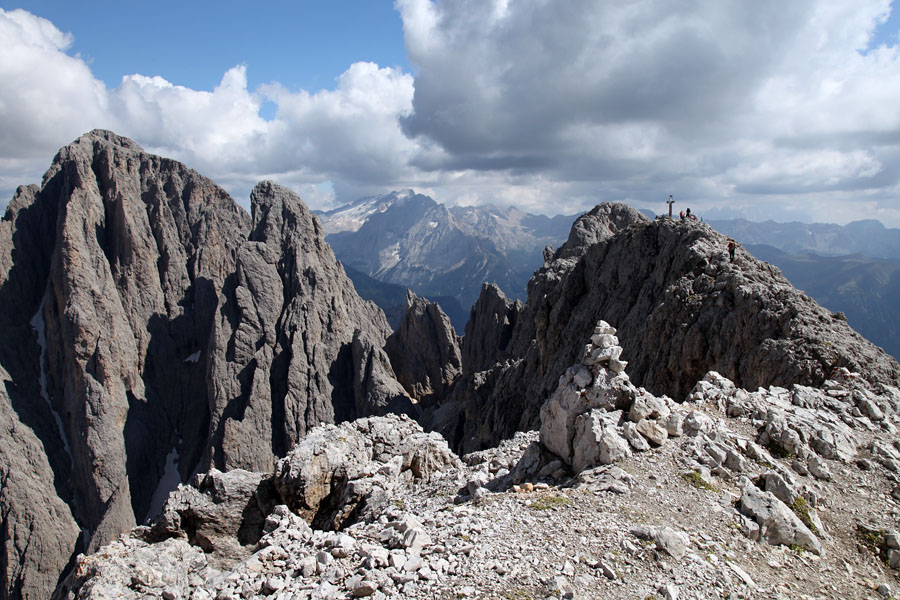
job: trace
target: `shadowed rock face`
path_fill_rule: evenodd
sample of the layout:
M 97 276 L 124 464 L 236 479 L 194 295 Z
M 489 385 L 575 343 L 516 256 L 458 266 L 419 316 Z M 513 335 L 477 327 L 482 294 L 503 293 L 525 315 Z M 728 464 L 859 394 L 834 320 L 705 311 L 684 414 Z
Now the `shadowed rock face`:
M 210 462 L 218 468 L 268 471 L 311 426 L 382 413 L 399 403 L 408 409 L 411 405 L 394 377 L 386 357 L 378 351 L 391 331 L 383 314 L 374 304 L 362 301 L 326 243 L 319 223 L 294 192 L 266 181 L 257 185 L 251 195 L 253 218 L 251 235 L 238 251 L 235 272 L 224 285 L 210 347 L 211 358 L 209 379 L 211 410 Z
M 144 154 L 132 141 L 99 130 L 60 150 L 40 187 L 20 188 L 2 222 L 0 295 L 4 305 L 0 351 L 6 392 L 2 400 L 11 430 L 4 438 L 4 464 L 12 468 L 4 480 L 2 505 L 4 525 L 3 595 L 47 598 L 74 551 L 94 549 L 145 517 L 168 455 L 179 456 L 180 478 L 196 467 L 208 426 L 205 367 L 199 360 L 184 360 L 205 348 L 216 303 L 216 289 L 233 268 L 234 247 L 249 228 L 249 219 L 219 187 L 178 163 Z
M 45 322 L 47 393 L 62 422 L 71 452 L 75 486 L 73 502 L 78 520 L 91 534 L 90 550 L 143 519 L 163 471 L 167 455 L 177 453 L 181 479 L 187 476 L 197 463 L 209 423 L 203 355 L 217 301 L 216 292 L 234 267 L 236 249 L 249 229 L 249 220 L 220 187 L 176 162 L 145 154 L 131 141 L 107 132 L 92 132 L 60 151 L 46 177 L 40 196 L 54 195 L 58 208 L 55 244 L 52 239 L 48 278 L 42 314 Z
M 179 163 L 145 153 L 134 142 L 105 131 L 93 131 L 60 150 L 40 186 L 20 187 L 0 225 L 0 298 L 5 309 L 0 317 L 0 404 L 4 414 L 3 465 L 0 504 L 3 519 L 2 596 L 47 597 L 75 551 L 93 550 L 158 510 L 167 492 L 201 466 L 270 468 L 311 425 L 411 406 L 381 349 L 389 331 L 381 311 L 360 301 L 323 239 L 320 228 L 297 196 L 268 182 L 254 190 L 252 220 L 219 186 Z
M 465 452 L 482 448 L 536 425 L 540 404 L 548 397 L 569 364 L 577 363 L 593 324 L 603 317 L 618 329 L 624 341 L 622 355 L 633 381 L 656 393 L 682 399 L 706 372 L 714 369 L 747 390 L 772 385 L 819 385 L 838 367 L 864 372 L 870 381 L 896 385 L 900 378 L 898 363 L 850 329 L 847 324 L 792 287 L 777 269 L 739 250 L 733 265 L 727 255 L 727 239 L 700 222 L 652 221 L 624 205 L 603 204 L 576 220 L 568 241 L 539 270 L 529 285 L 529 300 L 519 314 L 504 353 L 491 367 L 480 361 L 479 370 L 461 378 L 451 395 L 450 406 L 442 407 L 429 424 L 448 435 L 451 444 Z M 480 312 L 500 313 L 487 307 L 497 303 L 483 300 L 473 309 L 473 322 L 485 321 L 487 331 L 497 327 Z M 480 332 L 467 330 L 467 337 L 485 337 Z
M 461 370 L 461 359 L 458 338 L 448 318 L 438 304 L 419 297 L 407 290 L 406 312 L 398 330 L 389 337 L 385 348 L 399 380 L 410 395 L 418 400 L 425 408 L 443 400 Z
M 504 359 L 516 324 L 523 307 L 522 303 L 518 301 L 513 302 L 506 298 L 498 286 L 491 284 L 484 284 L 477 303 L 473 307 L 466 328 L 461 350 L 463 371 L 467 376 L 491 368 L 495 363 Z
M 38 186 L 23 186 L 18 189 L 0 224 L 0 312 L 0 537 L 0 598 L 45 598 L 55 586 L 58 578 L 76 549 L 79 531 L 69 506 L 61 499 L 71 496 L 71 463 L 49 405 L 41 398 L 39 358 L 41 351 L 31 321 L 40 304 L 48 272 L 48 253 L 44 246 L 46 239 L 54 239 L 55 206 L 36 202 Z

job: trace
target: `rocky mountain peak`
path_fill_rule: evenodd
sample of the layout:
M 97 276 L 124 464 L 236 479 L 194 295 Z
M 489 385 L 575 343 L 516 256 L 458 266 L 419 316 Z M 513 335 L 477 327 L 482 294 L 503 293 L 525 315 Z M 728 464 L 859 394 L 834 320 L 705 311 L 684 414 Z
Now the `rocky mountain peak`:
M 845 322 L 792 287 L 775 268 L 738 249 L 733 264 L 727 253 L 728 240 L 701 222 L 664 220 L 651 221 L 626 206 L 600 205 L 575 222 L 568 241 L 536 273 L 529 285 L 529 298 L 512 329 L 505 355 L 491 366 L 480 363 L 478 375 L 461 379 L 451 396 L 458 409 L 443 407 L 444 421 L 432 424 L 464 451 L 481 449 L 537 425 L 539 404 L 549 395 L 568 366 L 576 362 L 587 340 L 584 333 L 603 317 L 623 333 L 623 359 L 629 361 L 632 380 L 654 393 L 682 400 L 707 371 L 715 370 L 746 389 L 776 385 L 820 385 L 840 366 L 863 374 L 873 384 L 898 385 L 900 369 L 894 360 L 850 329 Z
M 388 338 L 385 348 L 399 380 L 410 395 L 418 400 L 422 406 L 427 408 L 442 400 L 461 371 L 460 341 L 446 315 L 437 304 L 417 296 L 407 289 L 406 311 L 399 328 Z
M 293 191 L 269 182 L 256 185 L 251 195 L 253 214 L 252 231 L 238 253 L 234 274 L 223 286 L 211 344 L 210 380 L 212 415 L 209 462 L 221 469 L 269 470 L 312 425 L 377 414 L 410 402 L 394 378 L 389 362 L 381 349 L 391 329 L 379 308 L 361 300 L 324 239 L 320 224 Z M 370 385 L 372 377 L 388 385 Z
M 596 205 L 593 209 L 577 218 L 571 228 L 568 239 L 557 251 L 555 258 L 566 258 L 580 255 L 590 246 L 607 239 L 635 224 L 644 224 L 649 222 L 648 218 L 639 211 L 624 204 L 616 203 L 604 203 Z
M 61 149 L 38 187 L 20 187 L 0 226 L 0 292 L 5 308 L 0 324 L 0 367 L 8 384 L 0 392 L 5 422 L 11 425 L 1 448 L 3 465 L 30 477 L 3 477 L 0 503 L 6 530 L 19 537 L 2 561 L 4 589 L 0 596 L 48 597 L 58 576 L 76 551 L 93 550 L 158 511 L 168 492 L 202 466 L 270 468 L 310 426 L 368 415 L 416 410 L 393 374 L 382 345 L 390 330 L 380 309 L 360 299 L 324 239 L 320 224 L 291 190 L 264 181 L 254 190 L 252 219 L 219 186 L 176 161 L 148 154 L 131 140 L 97 129 Z
M 504 359 L 515 327 L 523 307 L 521 301 L 510 301 L 497 285 L 485 283 L 475 305 L 473 306 L 462 342 L 462 359 L 463 371 L 470 375 L 489 368 L 499 361 Z
M 377 215 L 393 210 L 411 209 L 419 211 L 432 207 L 437 204 L 429 197 L 416 193 L 411 189 L 392 191 L 387 194 L 365 197 L 358 200 L 330 210 L 317 213 L 322 222 L 326 234 L 332 234 L 344 232 L 349 233 L 356 232 L 367 223 L 369 219 Z
M 395 193 L 362 201 L 321 214 L 329 241 L 342 262 L 357 271 L 385 283 L 403 285 L 428 298 L 454 297 L 465 310 L 456 312 L 445 306 L 447 312 L 456 318 L 454 324 L 459 332 L 464 329 L 467 310 L 476 301 L 483 282 L 495 283 L 511 298 L 524 298 L 528 280 L 541 261 L 540 249 L 547 244 L 557 245 L 564 240 L 571 224 L 571 218 L 562 216 L 551 218 L 523 213 L 514 209 L 502 210 L 488 206 L 445 206 L 422 194 L 406 195 L 397 200 Z

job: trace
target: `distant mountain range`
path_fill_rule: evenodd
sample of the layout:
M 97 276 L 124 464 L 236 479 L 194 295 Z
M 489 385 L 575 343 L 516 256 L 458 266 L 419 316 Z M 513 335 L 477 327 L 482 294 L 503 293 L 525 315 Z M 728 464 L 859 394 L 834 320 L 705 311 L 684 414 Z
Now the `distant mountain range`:
M 836 312 L 844 313 L 850 326 L 897 358 L 900 355 L 900 229 L 887 228 L 880 222 L 872 219 L 856 221 L 843 226 L 835 224 L 767 221 L 758 223 L 741 219 L 708 221 L 711 226 L 741 243 L 755 256 L 780 268 L 785 276 L 798 288 L 803 290 L 820 304 Z
M 360 295 L 381 305 L 395 327 L 405 308 L 405 287 L 440 304 L 461 334 L 483 282 L 496 283 L 509 298 L 525 299 L 528 279 L 543 262 L 542 249 L 548 245 L 556 248 L 566 240 L 574 216 L 549 217 L 529 214 L 514 208 L 502 210 L 491 206 L 447 207 L 429 197 L 407 190 L 366 198 L 318 215 L 336 255 L 344 264 Z M 896 357 L 900 352 L 900 230 L 887 228 L 877 220 L 862 220 L 847 224 L 754 222 L 737 219 L 708 221 L 713 228 L 743 244 L 752 254 L 780 268 L 790 281 L 827 308 L 845 314 L 851 326 Z M 652 218 L 652 210 L 642 212 Z
M 851 222 L 844 226 L 825 223 L 803 223 L 799 222 L 779 223 L 768 221 L 759 223 L 740 219 L 732 220 L 712 220 L 708 222 L 714 229 L 737 240 L 745 245 L 768 245 L 788 253 L 813 253 L 820 256 L 841 256 L 859 254 L 875 258 L 900 259 L 900 229 L 887 228 L 879 221 L 870 219 Z
M 448 207 L 424 195 L 405 190 L 367 198 L 318 215 L 326 233 L 326 239 L 355 282 L 361 274 L 382 282 L 410 288 L 417 294 L 434 300 L 439 297 L 453 297 L 461 308 L 439 301 L 458 331 L 462 330 L 483 283 L 496 283 L 510 298 L 525 299 L 528 280 L 543 261 L 543 248 L 548 245 L 556 248 L 566 239 L 574 216 L 549 217 L 529 214 L 515 208 L 501 209 L 490 206 Z M 378 302 L 374 296 L 400 299 L 400 308 L 404 307 L 405 297 L 387 289 L 376 291 L 373 282 L 365 281 L 372 299 Z M 379 303 L 388 313 L 395 312 L 393 306 Z
M 390 324 L 394 329 L 398 328 L 406 310 L 406 295 L 407 287 L 402 285 L 383 282 L 373 278 L 360 271 L 345 264 L 344 268 L 346 273 L 353 283 L 357 293 L 364 299 L 372 301 L 383 309 Z M 454 325 L 461 334 L 469 317 L 469 309 L 464 309 L 456 298 L 451 296 L 430 296 L 428 300 L 438 303 Z

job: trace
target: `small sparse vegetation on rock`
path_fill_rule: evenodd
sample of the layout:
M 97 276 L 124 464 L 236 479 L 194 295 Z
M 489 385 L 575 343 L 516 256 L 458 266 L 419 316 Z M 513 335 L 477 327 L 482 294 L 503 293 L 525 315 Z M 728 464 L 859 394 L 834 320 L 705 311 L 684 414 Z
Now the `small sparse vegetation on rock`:
M 815 534 L 819 533 L 818 529 L 811 519 L 810 514 L 810 508 L 806 499 L 802 496 L 798 495 L 794 501 L 789 507 L 811 531 Z
M 717 488 L 706 481 L 697 470 L 686 472 L 681 474 L 681 478 L 688 482 L 689 484 L 698 489 L 709 491 L 718 492 Z

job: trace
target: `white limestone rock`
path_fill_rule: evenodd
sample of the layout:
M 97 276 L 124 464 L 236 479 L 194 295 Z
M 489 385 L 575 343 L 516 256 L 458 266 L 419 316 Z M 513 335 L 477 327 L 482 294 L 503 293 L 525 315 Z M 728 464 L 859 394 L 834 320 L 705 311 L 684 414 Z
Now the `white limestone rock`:
M 572 469 L 576 473 L 593 466 L 610 464 L 627 457 L 631 456 L 631 451 L 626 440 L 621 437 L 607 413 L 595 409 L 586 414 L 579 415 L 576 420 L 573 447 Z
M 759 538 L 773 545 L 799 546 L 819 555 L 823 554 L 823 549 L 819 540 L 800 519 L 799 517 L 771 492 L 765 492 L 759 489 L 748 480 L 745 480 L 740 500 L 740 512 L 754 519 L 759 526 Z
M 664 399 L 650 394 L 641 388 L 628 414 L 629 420 L 636 423 L 644 419 L 653 419 L 661 421 L 665 420 L 669 416 L 671 412 Z
M 655 421 L 650 419 L 641 419 L 635 426 L 636 431 L 651 443 L 657 446 L 661 446 L 668 439 L 668 432 Z
M 617 373 L 623 373 L 628 365 L 627 361 L 622 361 L 618 359 L 612 358 L 609 361 L 609 368 L 612 372 Z
M 595 334 L 591 337 L 591 341 L 596 347 L 603 348 L 608 348 L 619 345 L 619 340 L 615 335 L 609 334 Z
M 693 410 L 687 414 L 682 423 L 684 433 L 689 436 L 696 436 L 711 431 L 713 424 L 712 419 L 704 413 L 696 410 Z
M 650 450 L 650 446 L 646 439 L 638 432 L 634 423 L 629 421 L 623 424 L 623 430 L 625 438 L 633 449 L 639 452 L 644 452 Z
M 593 331 L 594 335 L 616 335 L 617 330 L 604 320 L 599 320 Z
M 575 424 L 575 420 L 585 406 L 579 390 L 572 384 L 566 383 L 559 386 L 541 408 L 540 414 L 541 422 L 541 443 L 568 464 L 572 462 L 572 451 L 571 442 Z
M 670 438 L 671 437 L 680 437 L 684 434 L 683 427 L 683 415 L 673 411 L 661 424 L 666 430 Z

